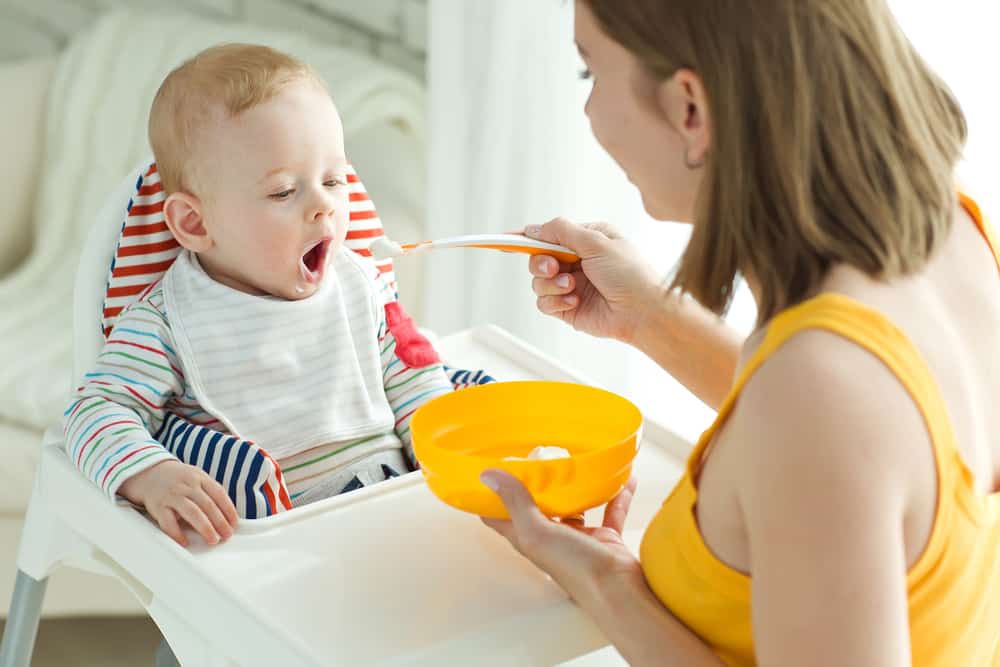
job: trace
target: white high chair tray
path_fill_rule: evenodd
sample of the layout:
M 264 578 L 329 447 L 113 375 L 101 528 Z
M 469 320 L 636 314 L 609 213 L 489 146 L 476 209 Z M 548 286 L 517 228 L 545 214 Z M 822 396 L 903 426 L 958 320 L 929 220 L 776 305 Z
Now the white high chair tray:
M 161 533 L 141 525 L 148 520 L 129 508 L 112 505 L 69 464 L 57 439 L 44 452 L 62 461 L 48 466 L 47 497 L 66 503 L 54 512 L 100 550 L 96 558 L 124 579 L 145 604 L 184 665 L 278 664 L 290 665 L 554 665 L 607 646 L 607 640 L 554 583 L 477 519 L 447 506 L 431 494 L 418 472 L 269 518 L 242 522 L 228 543 L 207 548 L 191 533 L 192 548 L 182 549 Z M 542 379 L 581 381 L 578 376 L 496 327 L 486 326 L 451 335 L 436 342 L 443 358 L 467 368 L 484 369 L 499 380 Z M 640 483 L 626 530 L 626 540 L 637 550 L 641 533 L 680 475 L 688 444 L 658 424 L 646 421 L 641 449 L 634 467 Z

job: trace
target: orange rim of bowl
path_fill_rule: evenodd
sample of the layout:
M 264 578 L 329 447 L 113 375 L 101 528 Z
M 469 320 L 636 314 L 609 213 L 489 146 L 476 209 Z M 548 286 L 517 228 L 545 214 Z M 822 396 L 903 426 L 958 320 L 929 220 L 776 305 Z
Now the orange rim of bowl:
M 516 381 L 488 383 L 441 395 L 424 404 L 414 415 L 411 425 L 411 432 L 416 433 L 414 428 L 422 409 L 439 401 L 452 400 L 459 400 L 450 397 L 467 392 L 482 392 L 501 385 L 534 384 L 542 384 L 559 385 L 583 389 L 599 393 L 619 402 L 630 411 L 634 413 L 637 423 L 636 429 L 613 444 L 580 454 L 574 454 L 570 457 L 576 460 L 585 460 L 589 457 L 596 456 L 608 450 L 623 446 L 628 441 L 634 439 L 637 451 L 640 443 L 644 424 L 644 419 L 642 413 L 634 403 L 621 395 L 604 389 L 587 385 L 568 382 L 541 380 L 520 380 Z M 428 446 L 447 455 L 459 456 L 479 462 L 493 462 L 498 460 L 493 457 L 488 457 L 475 454 L 461 453 L 432 445 Z M 515 464 L 546 462 L 547 460 L 540 459 L 536 461 L 504 461 L 504 463 Z M 562 459 L 550 459 L 556 461 Z

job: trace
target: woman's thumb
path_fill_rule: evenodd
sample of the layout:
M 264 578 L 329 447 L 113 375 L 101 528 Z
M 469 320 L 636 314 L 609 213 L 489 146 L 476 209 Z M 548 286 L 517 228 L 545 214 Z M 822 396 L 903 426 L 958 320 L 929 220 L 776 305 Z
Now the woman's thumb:
M 524 231 L 525 235 L 534 239 L 563 246 L 573 251 L 583 259 L 604 254 L 609 237 L 597 229 L 576 224 L 563 218 L 556 218 L 542 225 L 529 225 Z
M 538 518 L 541 513 L 527 488 L 514 476 L 499 470 L 487 470 L 480 477 L 482 483 L 499 495 L 513 521 L 518 522 L 530 518 Z

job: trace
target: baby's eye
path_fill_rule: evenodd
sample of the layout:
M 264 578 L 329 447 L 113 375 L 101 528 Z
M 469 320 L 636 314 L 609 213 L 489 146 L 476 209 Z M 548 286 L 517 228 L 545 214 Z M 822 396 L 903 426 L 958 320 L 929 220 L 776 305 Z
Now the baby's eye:
M 345 185 L 344 181 L 339 179 L 331 179 L 324 182 L 324 186 L 332 188 L 338 186 Z
M 280 200 L 286 199 L 294 193 L 294 189 L 288 189 L 280 192 L 269 195 L 269 197 L 273 199 Z

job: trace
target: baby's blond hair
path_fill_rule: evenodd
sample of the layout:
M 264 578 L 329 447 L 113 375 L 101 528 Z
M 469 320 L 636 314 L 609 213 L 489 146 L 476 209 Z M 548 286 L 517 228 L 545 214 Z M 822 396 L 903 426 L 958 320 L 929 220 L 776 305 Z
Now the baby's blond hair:
M 165 192 L 190 191 L 193 186 L 191 156 L 201 128 L 220 112 L 231 118 L 271 99 L 290 83 L 302 80 L 313 81 L 325 90 L 325 83 L 310 66 L 287 54 L 265 46 L 251 44 L 229 43 L 208 48 L 171 71 L 159 87 L 151 107 L 148 128 L 150 142 Z

